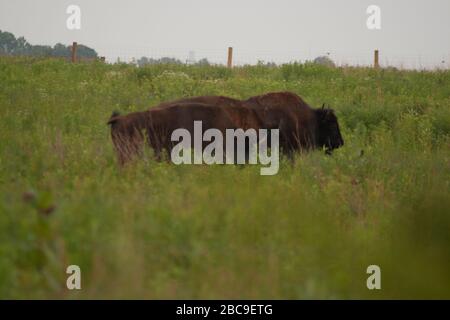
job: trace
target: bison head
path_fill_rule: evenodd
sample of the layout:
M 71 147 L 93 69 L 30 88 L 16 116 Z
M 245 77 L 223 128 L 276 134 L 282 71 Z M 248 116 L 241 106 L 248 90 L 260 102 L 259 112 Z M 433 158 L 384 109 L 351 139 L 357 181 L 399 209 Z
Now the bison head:
M 316 112 L 318 127 L 318 137 L 317 141 L 319 147 L 325 147 L 327 153 L 331 153 L 332 150 L 338 148 L 344 144 L 344 142 L 340 132 L 338 121 L 333 109 L 324 108 L 324 104 L 321 109 L 317 109 Z

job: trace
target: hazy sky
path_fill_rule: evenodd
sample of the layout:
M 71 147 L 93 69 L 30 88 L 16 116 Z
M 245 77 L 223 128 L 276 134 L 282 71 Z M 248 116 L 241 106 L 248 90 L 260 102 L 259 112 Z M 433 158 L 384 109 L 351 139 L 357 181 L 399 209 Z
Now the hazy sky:
M 227 46 L 234 46 L 236 62 L 254 62 L 259 59 L 276 62 L 311 58 L 328 53 L 339 62 L 358 63 L 370 62 L 374 48 L 380 49 L 381 61 L 393 64 L 438 64 L 445 59 L 445 66 L 450 66 L 450 0 L 228 0 L 129 0 L 125 1 L 87 0 L 0 0 L 0 29 L 12 32 L 17 36 L 24 36 L 30 43 L 53 45 L 58 42 L 66 44 L 76 41 L 92 47 L 109 59 L 139 57 L 143 55 L 158 57 L 168 55 L 186 59 L 190 50 L 194 52 L 197 59 L 205 56 L 214 61 L 225 62 Z M 81 30 L 68 30 L 66 26 L 66 9 L 71 3 L 81 7 Z M 371 3 L 381 7 L 381 30 L 368 30 L 366 26 L 366 9 Z

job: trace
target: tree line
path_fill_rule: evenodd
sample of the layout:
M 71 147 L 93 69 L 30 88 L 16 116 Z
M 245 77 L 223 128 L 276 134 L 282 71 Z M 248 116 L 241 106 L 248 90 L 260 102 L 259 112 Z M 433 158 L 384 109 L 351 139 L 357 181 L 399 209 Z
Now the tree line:
M 147 57 L 143 56 L 135 62 L 140 67 L 147 65 L 162 64 L 177 64 L 179 65 L 184 64 L 186 63 L 176 58 L 168 57 L 155 58 Z M 195 62 L 190 62 L 189 64 L 205 66 L 207 66 L 211 65 L 207 58 L 203 58 Z
M 17 56 L 25 55 L 23 56 L 56 57 L 71 57 L 71 46 L 65 46 L 64 44 L 58 43 L 53 46 L 45 45 L 32 45 L 23 37 L 16 38 L 12 33 L 0 30 L 0 55 Z M 77 56 L 81 58 L 97 58 L 98 56 L 97 52 L 93 49 L 84 45 L 78 44 L 77 49 Z

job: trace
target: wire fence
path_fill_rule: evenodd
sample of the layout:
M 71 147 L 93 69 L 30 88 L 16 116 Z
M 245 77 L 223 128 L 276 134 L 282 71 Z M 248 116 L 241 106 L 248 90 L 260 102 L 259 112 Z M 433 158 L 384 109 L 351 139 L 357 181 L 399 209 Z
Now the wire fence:
M 274 50 L 249 50 L 233 48 L 233 53 L 232 62 L 233 66 L 252 65 L 259 63 L 268 63 L 281 64 L 285 63 L 313 61 L 316 57 L 326 57 L 330 59 L 338 66 L 374 66 L 374 51 L 356 52 L 348 52 L 328 50 L 294 50 L 290 51 Z M 113 63 L 118 62 L 137 63 L 141 57 L 145 57 L 154 59 L 169 58 L 176 59 L 183 63 L 195 63 L 205 59 L 212 64 L 227 65 L 228 57 L 228 53 L 227 48 L 219 49 L 199 49 L 167 48 L 163 49 L 144 46 L 124 47 L 105 46 L 96 48 L 99 55 L 105 57 L 106 62 Z M 450 69 L 450 53 L 434 53 L 422 54 L 400 53 L 385 52 L 380 49 L 379 56 L 379 63 L 380 67 L 394 67 L 402 69 Z
M 213 65 L 234 66 L 255 65 L 259 63 L 279 65 L 296 62 L 300 63 L 311 62 L 320 57 L 324 57 L 332 61 L 335 66 L 368 67 L 378 66 L 382 68 L 394 67 L 400 69 L 425 70 L 450 70 L 450 53 L 429 53 L 425 54 L 395 53 L 381 50 L 363 51 L 309 50 L 249 50 L 234 48 L 231 51 L 232 56 L 230 61 L 230 48 L 218 49 L 199 49 L 167 48 L 163 49 L 144 46 L 100 46 L 95 48 L 100 60 L 110 63 L 120 62 L 127 63 L 143 64 L 148 63 L 140 59 L 144 57 L 154 63 L 162 59 L 169 62 L 176 62 L 185 64 L 208 63 Z M 89 61 L 96 60 L 96 58 L 79 56 L 76 52 L 77 45 L 75 42 L 68 48 L 73 52 L 65 59 L 73 61 Z M 379 51 L 379 58 L 375 58 L 375 51 Z

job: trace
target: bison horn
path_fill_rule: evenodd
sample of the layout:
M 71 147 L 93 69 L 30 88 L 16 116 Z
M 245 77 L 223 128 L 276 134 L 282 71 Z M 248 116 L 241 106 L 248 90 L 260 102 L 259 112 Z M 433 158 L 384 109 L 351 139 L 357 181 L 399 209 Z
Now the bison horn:
M 324 109 L 325 105 L 325 103 L 323 103 L 322 107 L 322 111 Z

